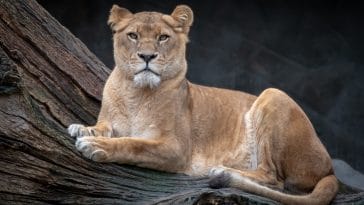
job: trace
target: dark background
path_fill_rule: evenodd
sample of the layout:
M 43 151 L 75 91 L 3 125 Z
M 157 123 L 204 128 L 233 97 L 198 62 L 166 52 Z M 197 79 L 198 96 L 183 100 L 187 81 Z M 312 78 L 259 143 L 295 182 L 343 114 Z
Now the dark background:
M 39 0 L 38 2 L 42 5 L 66 27 L 79 38 L 110 68 L 114 66 L 112 50 L 111 32 L 106 23 L 111 6 L 115 3 L 127 8 L 133 12 L 148 10 L 169 13 L 179 4 L 188 4 L 193 10 L 196 17 L 191 31 L 187 54 L 189 64 L 188 79 L 193 82 L 206 85 L 241 90 L 258 95 L 265 88 L 274 87 L 284 90 L 302 106 L 315 126 L 317 132 L 333 158 L 342 158 L 359 171 L 364 172 L 364 107 L 364 9 L 362 1 L 291 1 L 264 0 L 248 1 L 174 1 L 170 0 L 158 1 L 147 0 L 139 1 L 66 0 L 60 1 Z

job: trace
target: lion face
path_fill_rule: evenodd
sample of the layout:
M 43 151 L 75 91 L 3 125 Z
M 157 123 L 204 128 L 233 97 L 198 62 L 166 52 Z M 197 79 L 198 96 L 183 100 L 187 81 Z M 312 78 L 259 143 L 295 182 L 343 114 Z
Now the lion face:
M 154 12 L 144 12 L 133 14 L 126 9 L 114 5 L 108 21 L 114 33 L 113 37 L 114 43 L 114 57 L 117 68 L 123 70 L 128 79 L 132 80 L 135 86 L 142 88 L 147 87 L 152 88 L 156 88 L 164 81 L 175 78 L 178 75 L 185 75 L 186 71 L 185 50 L 188 32 L 193 20 L 193 14 L 190 8 L 186 6 L 177 6 L 171 15 L 166 15 Z

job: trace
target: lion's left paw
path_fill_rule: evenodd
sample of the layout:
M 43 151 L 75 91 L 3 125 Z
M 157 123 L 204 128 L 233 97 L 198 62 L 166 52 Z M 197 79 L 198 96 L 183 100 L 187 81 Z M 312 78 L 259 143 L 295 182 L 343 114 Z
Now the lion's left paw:
M 101 141 L 105 139 L 101 139 L 101 137 L 96 138 L 94 137 L 84 137 L 82 138 L 78 138 L 75 145 L 76 145 L 77 150 L 81 152 L 83 156 L 84 156 L 94 161 L 101 162 L 103 162 L 107 160 L 108 159 L 108 155 L 106 149 L 105 151 L 105 147 L 103 147 Z

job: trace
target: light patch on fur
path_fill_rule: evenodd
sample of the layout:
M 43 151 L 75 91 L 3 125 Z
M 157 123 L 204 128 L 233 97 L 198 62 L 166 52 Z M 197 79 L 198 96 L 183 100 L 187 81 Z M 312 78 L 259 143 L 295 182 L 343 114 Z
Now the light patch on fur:
M 198 154 L 194 154 L 192 158 L 192 162 L 189 170 L 185 172 L 188 173 L 186 174 L 197 176 L 201 176 L 205 175 L 210 168 L 207 166 L 206 161 L 206 160 L 202 155 Z
M 177 32 L 182 32 L 183 30 L 181 27 L 177 27 L 173 29 Z
M 208 175 L 211 177 L 214 176 L 220 175 L 227 169 L 223 166 L 215 166 L 217 167 L 212 167 L 209 171 Z
M 257 169 L 258 161 L 258 154 L 257 133 L 258 125 L 261 120 L 261 115 L 259 111 L 260 110 L 254 110 L 255 107 L 254 104 L 251 109 L 246 113 L 244 118 L 245 122 L 246 132 L 246 147 L 249 151 L 248 152 L 250 155 L 250 167 L 248 167 L 252 170 L 256 170 Z M 253 114 L 253 109 L 255 114 L 254 116 Z
M 179 16 L 180 19 L 184 21 L 186 21 L 188 19 L 188 15 L 187 14 L 183 14 Z
M 79 124 L 71 124 L 68 128 L 67 130 L 71 137 L 80 137 L 86 135 L 86 133 L 83 133 L 83 130 L 87 131 L 83 125 Z
M 139 88 L 143 88 L 148 87 L 152 89 L 158 87 L 160 84 L 161 80 L 160 76 L 158 76 L 150 72 L 146 71 L 143 72 L 138 74 L 134 76 L 134 79 L 133 79 L 135 86 Z
M 131 131 L 131 137 L 141 138 L 148 139 L 152 139 L 157 136 L 160 136 L 160 131 L 158 129 L 150 128 L 148 129 L 141 130 L 133 129 Z

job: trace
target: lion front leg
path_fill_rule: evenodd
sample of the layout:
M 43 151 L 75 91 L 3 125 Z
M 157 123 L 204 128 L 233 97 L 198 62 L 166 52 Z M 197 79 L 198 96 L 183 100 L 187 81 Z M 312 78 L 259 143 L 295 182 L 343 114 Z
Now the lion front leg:
M 73 137 L 77 138 L 87 136 L 97 136 L 112 137 L 112 129 L 109 123 L 105 122 L 99 122 L 94 126 L 85 126 L 81 124 L 71 124 L 67 129 L 69 134 Z
M 183 170 L 187 164 L 184 156 L 176 144 L 171 142 L 154 140 L 147 140 L 138 138 L 126 137 L 115 138 L 97 137 L 83 137 L 76 140 L 76 148 L 86 157 L 98 162 L 117 162 L 117 163 L 134 165 L 142 167 L 173 172 L 177 172 Z

